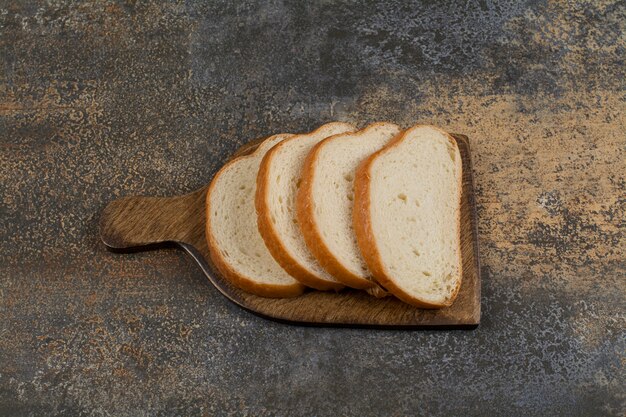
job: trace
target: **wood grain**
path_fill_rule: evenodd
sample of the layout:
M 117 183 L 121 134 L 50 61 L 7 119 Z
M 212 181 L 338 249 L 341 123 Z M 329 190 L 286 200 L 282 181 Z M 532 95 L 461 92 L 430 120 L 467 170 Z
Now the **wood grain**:
M 240 306 L 261 316 L 286 322 L 315 325 L 390 327 L 395 328 L 475 328 L 480 322 L 480 273 L 471 156 L 467 137 L 455 134 L 463 162 L 463 189 L 461 205 L 461 246 L 463 261 L 463 280 L 459 294 L 452 306 L 438 310 L 419 309 L 404 303 L 394 297 L 375 298 L 362 291 L 346 289 L 339 292 L 323 292 L 311 290 L 299 297 L 283 299 L 264 298 L 244 292 L 233 286 L 217 273 L 216 268 L 211 263 L 204 235 L 205 225 L 205 198 L 207 187 L 185 195 L 171 198 L 131 197 L 113 201 L 103 211 L 100 223 L 101 238 L 107 247 L 116 251 L 140 250 L 156 244 L 171 243 L 177 244 L 195 259 L 207 277 L 221 293 Z M 244 145 L 233 157 L 247 154 L 255 149 L 259 141 Z

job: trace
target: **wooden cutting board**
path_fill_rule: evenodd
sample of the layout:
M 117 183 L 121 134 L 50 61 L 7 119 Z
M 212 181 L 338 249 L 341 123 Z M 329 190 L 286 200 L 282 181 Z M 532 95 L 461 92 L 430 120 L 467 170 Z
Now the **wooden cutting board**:
M 206 276 L 221 293 L 239 306 L 263 317 L 285 322 L 310 325 L 391 328 L 475 328 L 480 322 L 480 273 L 472 167 L 468 140 L 466 136 L 454 134 L 460 150 L 463 164 L 463 181 L 461 211 L 461 245 L 463 264 L 463 275 L 462 284 L 457 298 L 452 306 L 438 310 L 419 309 L 404 303 L 393 297 L 375 298 L 362 291 L 346 289 L 339 292 L 308 291 L 299 297 L 282 299 L 265 298 L 246 293 L 233 286 L 219 274 L 210 259 L 205 238 L 205 199 L 208 186 L 186 195 L 168 198 L 142 197 L 128 197 L 111 202 L 103 211 L 100 223 L 101 239 L 107 247 L 118 252 L 158 248 L 159 244 L 173 243 L 185 250 L 198 264 Z M 253 151 L 260 141 L 256 141 L 241 148 L 233 157 L 244 155 Z

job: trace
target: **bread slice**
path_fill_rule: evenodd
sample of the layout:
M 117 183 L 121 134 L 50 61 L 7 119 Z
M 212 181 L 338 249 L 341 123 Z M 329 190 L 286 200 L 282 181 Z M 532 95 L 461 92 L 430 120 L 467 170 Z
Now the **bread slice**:
M 455 298 L 460 287 L 462 274 L 460 243 L 460 204 L 462 173 L 461 157 L 455 140 L 447 133 L 434 127 L 419 125 L 405 131 L 384 148 L 367 158 L 356 171 L 353 222 L 358 244 L 364 259 L 375 278 L 383 287 L 405 302 L 424 308 L 438 308 L 449 306 Z
M 229 162 L 215 175 L 208 189 L 206 200 L 206 234 L 210 256 L 219 271 L 236 286 L 251 293 L 266 297 L 286 297 L 297 296 L 303 292 L 304 286 L 278 265 L 267 249 L 258 231 L 254 200 L 256 189 L 256 180 L 260 163 L 263 157 L 272 146 L 292 136 L 287 134 L 273 136 L 263 141 L 252 154 L 237 158 Z
M 321 267 L 308 249 L 302 236 L 296 217 L 296 194 L 301 182 L 301 174 L 304 161 L 311 148 L 326 137 L 356 130 L 353 126 L 345 123 L 334 122 L 324 125 L 311 133 L 295 136 L 285 140 L 271 149 L 263 158 L 257 179 L 256 205 L 258 217 L 259 230 L 270 252 L 276 260 L 288 273 L 307 286 L 321 290 L 341 289 L 343 285 Z
M 401 131 L 397 126 L 390 123 L 375 123 L 358 132 L 341 134 L 327 138 L 315 145 L 305 160 L 302 176 L 302 183 L 297 196 L 297 216 L 303 236 L 308 248 L 322 267 L 345 285 L 355 288 L 366 289 L 376 285 L 359 251 L 353 228 L 352 219 L 354 188 L 354 176 L 356 168 L 366 157 L 379 150 Z

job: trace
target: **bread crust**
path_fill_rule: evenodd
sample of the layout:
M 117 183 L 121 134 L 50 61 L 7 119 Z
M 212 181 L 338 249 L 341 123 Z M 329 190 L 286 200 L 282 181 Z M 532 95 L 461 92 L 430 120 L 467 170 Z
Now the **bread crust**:
M 457 285 L 447 303 L 437 304 L 428 302 L 413 296 L 405 291 L 397 285 L 390 274 L 386 271 L 373 233 L 370 212 L 370 181 L 371 175 L 370 170 L 373 163 L 378 157 L 398 146 L 412 129 L 422 127 L 430 127 L 444 134 L 458 151 L 458 147 L 454 138 L 446 132 L 433 126 L 425 125 L 416 125 L 401 133 L 382 149 L 372 154 L 360 164 L 355 173 L 355 189 L 353 213 L 353 224 L 359 248 L 368 267 L 372 273 L 376 281 L 400 300 L 420 308 L 436 309 L 450 306 L 456 297 L 460 288 L 462 279 L 462 263 L 460 245 L 460 209 L 457 210 L 457 243 L 459 250 Z M 462 187 L 462 168 L 460 158 L 454 158 L 458 168 L 458 176 L 459 192 L 457 196 L 458 206 L 460 208 Z
M 327 246 L 319 229 L 316 219 L 313 201 L 313 186 L 316 166 L 319 154 L 325 145 L 338 136 L 358 134 L 373 128 L 393 124 L 386 122 L 379 122 L 370 125 L 361 131 L 336 135 L 326 138 L 314 146 L 306 158 L 303 170 L 301 186 L 297 195 L 296 204 L 298 222 L 307 246 L 322 267 L 347 286 L 358 289 L 369 289 L 377 286 L 377 282 L 362 277 L 353 273 L 342 264 Z M 372 291 L 372 294 L 378 297 L 385 293 L 378 291 Z
M 286 139 L 275 146 L 271 150 L 267 152 L 262 161 L 257 178 L 257 186 L 255 202 L 258 218 L 258 223 L 259 231 L 268 249 L 276 261 L 291 275 L 296 279 L 305 285 L 318 290 L 341 290 L 344 286 L 342 283 L 329 281 L 318 276 L 312 273 L 291 256 L 282 241 L 278 232 L 272 223 L 268 201 L 269 189 L 269 170 L 273 157 L 281 147 L 285 146 L 289 141 L 298 139 L 297 135 L 296 137 Z M 326 124 L 308 134 L 312 134 L 328 125 Z
M 250 293 L 264 297 L 275 298 L 279 298 L 294 297 L 300 295 L 304 292 L 305 288 L 302 284 L 298 282 L 288 285 L 267 284 L 256 282 L 251 278 L 241 274 L 231 267 L 221 254 L 219 247 L 212 233 L 210 196 L 214 189 L 220 176 L 233 164 L 244 159 L 256 156 L 258 149 L 250 154 L 238 157 L 228 162 L 220 169 L 211 182 L 206 195 L 206 224 L 205 233 L 210 257 L 216 267 L 220 273 L 237 287 Z M 282 135 L 275 135 L 269 138 L 271 138 Z

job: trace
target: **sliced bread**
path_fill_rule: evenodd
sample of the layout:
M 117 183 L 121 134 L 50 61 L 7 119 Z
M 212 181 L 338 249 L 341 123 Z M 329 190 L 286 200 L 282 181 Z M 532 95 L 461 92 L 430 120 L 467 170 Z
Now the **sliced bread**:
M 455 140 L 448 133 L 433 127 L 419 125 L 405 131 L 384 148 L 367 158 L 356 171 L 353 222 L 358 244 L 364 259 L 376 280 L 385 288 L 401 300 L 422 308 L 438 308 L 449 306 L 455 298 L 460 287 L 462 272 L 460 244 L 460 204 L 462 173 L 461 157 Z
M 296 212 L 296 193 L 301 184 L 302 168 L 306 157 L 312 147 L 322 140 L 330 136 L 356 130 L 353 126 L 345 123 L 334 122 L 324 125 L 311 133 L 294 136 L 273 147 L 263 158 L 257 179 L 256 203 L 259 231 L 269 251 L 280 265 L 292 276 L 307 286 L 321 290 L 341 289 L 343 284 L 322 268 L 308 249 L 299 228 Z
M 293 135 L 283 134 L 273 136 L 263 141 L 252 154 L 237 158 L 226 164 L 214 177 L 207 192 L 206 203 L 206 233 L 210 256 L 219 271 L 236 286 L 251 293 L 266 297 L 284 297 L 297 296 L 303 292 L 304 286 L 279 266 L 267 249 L 258 231 L 254 200 L 256 189 L 256 179 L 262 158 L 271 147 Z
M 302 176 L 302 183 L 297 196 L 297 217 L 303 236 L 308 248 L 322 267 L 345 285 L 355 288 L 367 289 L 376 285 L 359 251 L 353 228 L 352 216 L 354 189 L 354 177 L 356 168 L 366 157 L 379 150 L 401 131 L 397 126 L 390 123 L 375 123 L 358 132 L 336 135 L 325 139 L 314 146 L 305 161 Z

